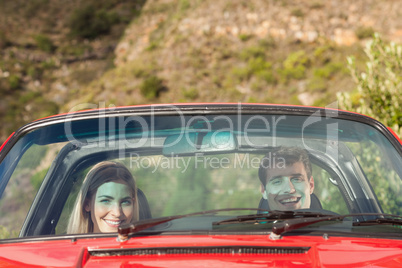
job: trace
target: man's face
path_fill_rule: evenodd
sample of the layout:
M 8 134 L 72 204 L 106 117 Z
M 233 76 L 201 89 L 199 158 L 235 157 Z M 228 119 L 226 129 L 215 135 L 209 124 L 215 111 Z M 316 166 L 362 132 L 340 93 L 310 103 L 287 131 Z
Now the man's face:
M 270 210 L 293 210 L 306 208 L 310 208 L 310 194 L 312 194 L 314 189 L 314 181 L 312 177 L 309 179 L 307 176 L 306 171 L 302 162 L 297 162 L 291 165 L 284 167 L 274 167 L 269 169 L 267 173 L 267 178 L 265 187 Z
M 117 232 L 119 225 L 131 222 L 134 212 L 133 198 L 129 187 L 122 181 L 113 181 L 102 184 L 97 190 L 96 194 L 86 207 L 86 210 L 91 212 L 91 219 L 94 225 L 94 233 L 103 232 Z

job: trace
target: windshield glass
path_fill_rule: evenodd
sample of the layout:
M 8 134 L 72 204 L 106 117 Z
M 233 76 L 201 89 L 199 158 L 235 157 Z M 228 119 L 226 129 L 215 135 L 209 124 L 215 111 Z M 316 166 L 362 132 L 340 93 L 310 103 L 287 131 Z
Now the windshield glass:
M 218 114 L 127 115 L 85 119 L 71 119 L 51 124 L 38 125 L 20 138 L 0 164 L 0 238 L 37 235 L 116 232 L 118 227 L 124 224 L 146 219 L 178 215 L 216 209 L 237 208 L 252 208 L 270 211 L 286 211 L 309 210 L 326 214 L 375 213 L 386 213 L 402 216 L 402 193 L 401 188 L 402 162 L 401 155 L 395 147 L 376 127 L 355 121 L 330 117 L 272 114 Z M 233 210 L 215 215 L 195 216 L 165 224 L 159 227 L 165 231 L 200 230 L 228 230 L 226 226 L 212 224 L 218 221 L 235 216 L 258 212 Z M 260 229 L 269 230 L 249 224 L 238 228 L 245 231 Z

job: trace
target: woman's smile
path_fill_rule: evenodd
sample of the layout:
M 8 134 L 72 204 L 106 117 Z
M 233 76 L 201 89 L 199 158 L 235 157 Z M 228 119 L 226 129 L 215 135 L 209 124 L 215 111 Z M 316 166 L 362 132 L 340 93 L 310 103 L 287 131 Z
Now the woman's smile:
M 96 195 L 92 200 L 91 205 L 91 218 L 94 225 L 94 232 L 117 232 L 119 225 L 126 222 L 131 222 L 134 212 L 134 201 L 129 187 L 122 181 L 119 180 L 105 183 L 98 188 Z

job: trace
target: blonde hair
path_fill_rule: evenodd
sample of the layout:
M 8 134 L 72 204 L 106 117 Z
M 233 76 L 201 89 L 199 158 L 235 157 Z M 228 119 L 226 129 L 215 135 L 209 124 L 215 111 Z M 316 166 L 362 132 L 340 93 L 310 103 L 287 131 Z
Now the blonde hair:
M 121 163 L 109 161 L 104 161 L 93 166 L 86 176 L 76 199 L 74 208 L 70 217 L 67 228 L 67 234 L 78 233 L 92 233 L 94 225 L 91 219 L 90 212 L 85 211 L 85 204 L 95 195 L 97 190 L 102 184 L 113 181 L 122 180 L 127 184 L 132 191 L 132 195 L 134 200 L 133 204 L 134 210 L 134 215 L 132 221 L 135 221 L 139 219 L 139 211 L 137 195 L 137 189 L 134 177 L 128 169 Z

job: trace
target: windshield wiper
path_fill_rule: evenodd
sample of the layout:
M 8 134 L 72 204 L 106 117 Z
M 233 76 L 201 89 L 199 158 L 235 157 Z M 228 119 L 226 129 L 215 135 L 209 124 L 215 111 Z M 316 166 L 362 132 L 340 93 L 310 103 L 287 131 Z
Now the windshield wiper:
M 387 218 L 378 218 L 371 220 L 362 221 L 353 223 L 353 226 L 359 226 L 378 225 L 398 225 L 402 226 L 402 217 L 397 215 L 390 215 L 384 214 L 388 216 Z
M 278 221 L 273 222 L 272 230 L 269 238 L 275 240 L 280 239 L 282 234 L 293 230 L 305 227 L 309 225 L 325 221 L 342 220 L 348 217 L 371 216 L 380 216 L 380 218 L 372 219 L 374 220 L 358 221 L 353 223 L 354 226 L 362 225 L 383 224 L 397 224 L 402 225 L 402 216 L 390 214 L 376 213 L 355 213 L 357 214 L 336 215 L 328 216 L 330 215 L 314 218 L 299 218 L 289 219 L 282 221 L 278 222 Z
M 325 214 L 320 212 L 306 211 L 283 211 L 275 210 L 273 211 L 267 211 L 261 214 L 245 215 L 238 216 L 230 219 L 224 220 L 218 222 L 214 222 L 213 225 L 220 225 L 238 223 L 242 222 L 263 223 L 269 220 L 274 220 L 302 218 L 312 218 L 316 219 L 318 217 L 326 217 L 335 216 L 332 214 Z
M 152 219 L 141 220 L 134 223 L 124 224 L 126 225 L 119 226 L 118 231 L 118 241 L 122 242 L 128 240 L 129 236 L 139 232 L 146 229 L 168 222 L 174 220 L 187 217 L 210 214 L 215 214 L 221 212 L 234 211 L 255 210 L 268 212 L 264 209 L 252 208 L 226 208 L 224 209 L 218 209 L 198 212 L 180 215 L 171 216 Z
M 380 216 L 380 218 L 372 219 L 374 220 L 358 221 L 353 223 L 354 226 L 381 224 L 393 224 L 402 225 L 402 216 L 389 214 L 375 213 L 361 213 L 342 215 L 326 214 L 318 212 L 308 211 L 300 211 L 271 211 L 267 214 L 260 214 L 240 216 L 233 218 L 213 223 L 213 225 L 221 225 L 245 222 L 254 223 L 266 223 L 268 220 L 273 221 L 270 235 L 270 239 L 281 239 L 282 234 L 293 230 L 305 227 L 309 225 L 325 221 L 343 220 L 343 219 L 348 217 L 369 216 Z
M 241 216 L 213 223 L 213 225 L 217 225 L 230 224 L 243 222 L 262 223 L 266 223 L 268 219 L 270 221 L 274 220 L 272 224 L 272 229 L 270 235 L 270 239 L 277 240 L 275 239 L 280 239 L 282 234 L 289 231 L 307 226 L 318 222 L 325 221 L 340 219 L 341 215 L 326 214 L 318 212 L 299 210 L 301 211 L 282 211 L 274 210 L 276 211 L 271 211 L 267 214 L 260 214 Z
M 229 219 L 213 223 L 213 225 L 219 225 L 245 222 L 260 223 L 265 223 L 273 220 L 272 227 L 270 235 L 270 239 L 276 240 L 281 238 L 284 233 L 297 229 L 305 227 L 309 225 L 325 221 L 342 220 L 348 217 L 371 216 L 380 216 L 380 217 L 372 220 L 358 221 L 353 223 L 354 226 L 380 224 L 393 224 L 402 225 L 402 216 L 389 214 L 377 213 L 361 213 L 341 215 L 326 214 L 312 211 L 269 211 L 264 209 L 252 208 L 228 208 L 224 209 L 220 209 L 197 212 L 182 215 L 178 215 L 138 221 L 137 222 L 119 226 L 118 231 L 118 241 L 124 241 L 128 240 L 129 236 L 137 233 L 143 230 L 177 219 L 199 215 L 214 214 L 227 211 L 232 211 L 253 210 L 262 211 L 264 213 L 239 216 Z

